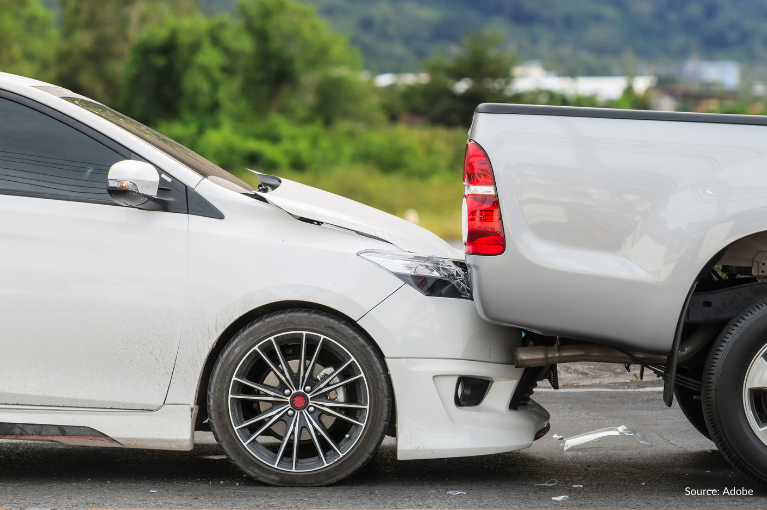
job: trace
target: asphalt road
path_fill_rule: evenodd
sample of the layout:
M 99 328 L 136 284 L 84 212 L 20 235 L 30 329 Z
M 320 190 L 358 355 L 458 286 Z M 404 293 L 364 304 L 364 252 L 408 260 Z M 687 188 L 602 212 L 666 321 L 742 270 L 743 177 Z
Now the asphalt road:
M 331 508 L 675 508 L 767 508 L 767 491 L 732 470 L 711 444 L 689 425 L 678 407 L 666 408 L 657 389 L 630 392 L 617 388 L 638 387 L 627 383 L 536 392 L 535 399 L 552 413 L 552 431 L 525 451 L 471 458 L 419 461 L 397 461 L 394 440 L 387 438 L 374 460 L 354 477 L 329 488 L 273 488 L 248 479 L 221 456 L 209 433 L 199 433 L 196 447 L 191 452 L 172 452 L 70 447 L 46 443 L 0 441 L 0 508 L 189 508 L 203 509 L 288 508 L 308 509 Z M 555 433 L 566 437 L 596 429 L 624 424 L 651 439 L 656 446 L 641 444 L 633 437 L 606 438 L 564 453 L 562 442 L 551 438 Z M 688 489 L 753 489 L 753 496 L 689 496 L 684 491 Z M 534 486 L 549 480 L 558 481 L 553 487 Z M 552 497 L 567 495 L 568 499 L 557 503 Z M 462 491 L 467 494 L 451 495 L 447 491 Z

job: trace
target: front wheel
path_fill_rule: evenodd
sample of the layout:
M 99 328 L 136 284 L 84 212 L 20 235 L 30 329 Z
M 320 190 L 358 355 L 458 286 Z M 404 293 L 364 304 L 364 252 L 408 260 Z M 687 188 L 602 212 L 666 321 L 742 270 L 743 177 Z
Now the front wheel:
M 767 300 L 756 304 L 734 319 L 726 326 L 715 343 L 708 357 L 702 389 L 703 409 L 708 429 L 719 450 L 731 465 L 752 479 L 761 483 L 767 483 Z
M 271 485 L 326 485 L 350 476 L 370 460 L 381 442 L 387 429 L 392 403 L 390 383 L 382 360 L 368 340 L 349 324 L 329 314 L 308 310 L 291 310 L 267 315 L 246 326 L 228 344 L 217 361 L 212 374 L 208 395 L 209 419 L 213 433 L 230 460 L 252 477 Z

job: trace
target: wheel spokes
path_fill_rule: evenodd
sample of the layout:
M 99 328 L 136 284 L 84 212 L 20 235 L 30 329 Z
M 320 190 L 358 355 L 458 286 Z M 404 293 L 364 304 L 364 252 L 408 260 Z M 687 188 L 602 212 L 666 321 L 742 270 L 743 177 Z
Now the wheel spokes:
M 271 418 L 270 421 L 263 426 L 244 443 L 246 447 L 252 440 L 256 438 L 277 421 L 287 412 L 287 406 L 282 408 L 280 412 Z
M 343 456 L 340 450 L 336 447 L 335 443 L 331 440 L 325 432 L 321 424 L 317 423 L 311 415 L 306 415 L 311 427 L 312 426 L 316 428 L 316 429 L 339 455 L 339 456 Z
M 323 344 L 324 337 L 321 336 L 314 353 L 311 361 L 306 371 L 304 380 L 301 384 L 302 388 L 309 380 L 313 371 L 318 355 L 322 347 L 322 342 Z
M 242 399 L 269 402 L 279 402 L 287 404 L 288 400 L 286 397 L 278 397 L 259 395 L 233 394 L 230 394 L 230 398 Z
M 314 403 L 315 407 L 324 413 L 343 419 L 352 423 L 360 426 L 364 426 L 364 423 L 360 422 L 349 417 L 345 415 L 324 407 L 317 403 Z
M 271 409 L 260 414 L 255 417 L 248 420 L 244 422 L 235 428 L 235 430 L 238 430 L 270 417 L 277 413 L 286 411 L 288 407 L 286 405 L 281 407 L 276 407 L 276 406 Z
M 296 416 L 296 425 L 294 430 L 293 443 L 292 470 L 295 471 L 296 467 L 298 453 L 298 449 L 302 427 L 301 429 L 301 417 L 303 413 L 298 413 Z
M 293 433 L 293 430 L 299 419 L 298 415 L 296 415 L 287 427 L 278 453 L 274 464 L 275 468 L 279 463 L 282 458 L 286 446 L 290 438 Z
M 314 388 L 310 395 L 314 395 L 323 388 L 328 385 L 331 380 L 335 379 L 339 376 L 333 374 L 339 374 L 347 367 L 352 363 L 353 359 L 349 359 L 337 370 L 334 371 L 325 378 L 318 386 Z
M 299 365 L 298 376 L 298 388 L 302 389 L 304 385 L 304 375 L 305 365 L 306 343 L 306 333 L 303 333 L 301 343 L 300 361 Z
M 275 375 L 289 388 L 294 389 L 292 382 L 289 382 L 281 372 L 261 350 L 257 346 L 255 349 L 262 358 L 272 370 Z
M 281 350 L 274 339 L 272 337 L 271 342 L 276 352 L 281 365 L 283 368 L 285 378 L 289 388 L 294 391 L 296 390 L 292 377 L 291 370 L 289 366 L 286 362 L 282 354 Z
M 329 407 L 335 407 L 357 409 L 362 409 L 367 410 L 368 406 L 363 404 L 351 403 L 340 402 L 336 401 L 324 400 L 315 400 L 311 401 L 316 405 L 319 405 Z
M 322 460 L 324 465 L 326 466 L 327 462 L 321 447 L 314 431 L 314 429 L 310 423 L 307 423 L 307 427 L 309 431 L 313 441 L 314 445 Z
M 278 392 L 276 388 L 266 386 L 249 381 L 241 378 L 235 377 L 234 381 L 247 385 L 262 392 L 275 397 L 285 397 Z
M 362 377 L 362 373 L 355 376 L 340 382 L 334 385 L 325 388 L 321 388 L 310 393 L 310 397 L 317 395 L 323 394 L 345 385 L 358 379 Z M 328 376 L 328 380 L 332 375 Z

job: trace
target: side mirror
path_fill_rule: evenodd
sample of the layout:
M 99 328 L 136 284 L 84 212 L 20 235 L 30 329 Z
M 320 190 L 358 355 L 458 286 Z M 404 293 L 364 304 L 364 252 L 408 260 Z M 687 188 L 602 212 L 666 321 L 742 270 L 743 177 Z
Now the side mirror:
M 147 202 L 150 197 L 156 197 L 159 185 L 159 175 L 154 166 L 148 163 L 134 160 L 124 160 L 112 165 L 108 173 L 108 183 L 107 190 L 111 198 L 118 204 L 131 207 L 137 207 Z

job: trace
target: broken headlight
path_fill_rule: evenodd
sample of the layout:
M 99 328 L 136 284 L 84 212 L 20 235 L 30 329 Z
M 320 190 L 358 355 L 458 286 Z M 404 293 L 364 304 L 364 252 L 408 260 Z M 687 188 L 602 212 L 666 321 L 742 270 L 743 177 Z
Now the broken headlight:
M 359 256 L 372 262 L 387 270 L 407 284 L 427 296 L 471 299 L 471 288 L 468 270 L 466 264 L 462 261 L 429 256 L 418 255 L 410 252 L 379 250 L 366 250 L 358 253 Z

